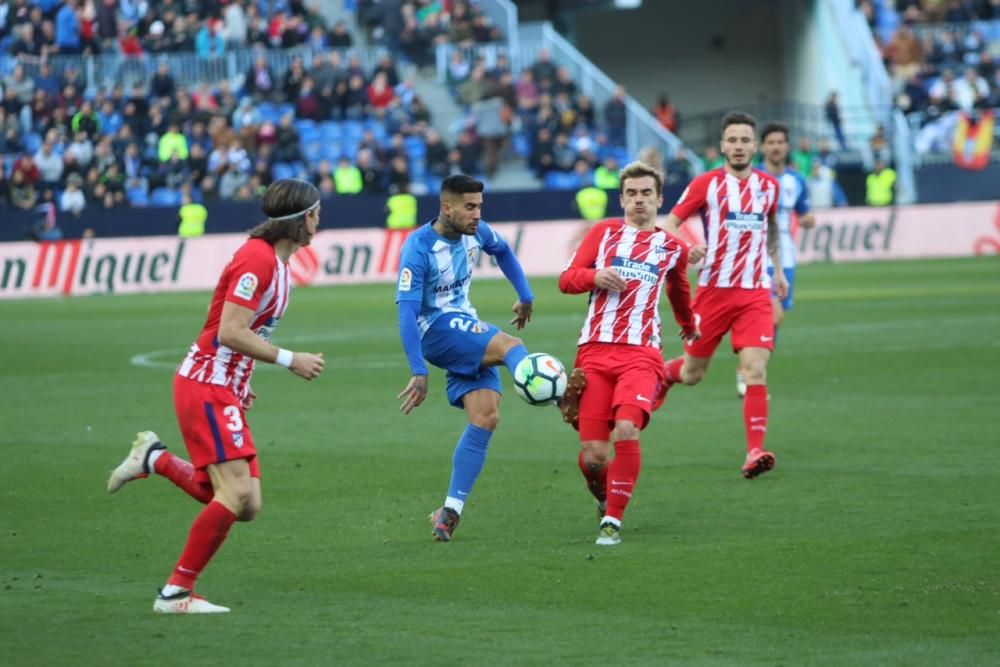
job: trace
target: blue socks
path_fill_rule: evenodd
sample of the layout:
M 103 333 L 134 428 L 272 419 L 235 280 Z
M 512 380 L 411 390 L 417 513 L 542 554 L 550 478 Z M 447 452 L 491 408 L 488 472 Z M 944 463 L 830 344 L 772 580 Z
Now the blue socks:
M 529 354 L 527 349 L 522 345 L 517 345 L 509 350 L 504 357 L 504 363 L 513 378 L 517 365 Z
M 484 465 L 492 432 L 469 423 L 458 442 L 453 454 L 452 473 L 445 506 L 450 508 L 461 514 L 465 501 Z

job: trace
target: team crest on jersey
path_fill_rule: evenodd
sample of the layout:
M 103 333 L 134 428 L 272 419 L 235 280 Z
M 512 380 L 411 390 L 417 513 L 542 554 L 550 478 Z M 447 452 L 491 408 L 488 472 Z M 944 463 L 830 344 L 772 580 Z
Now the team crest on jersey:
M 474 265 L 476 263 L 478 256 L 478 247 L 470 247 L 466 249 L 468 261 L 470 265 Z
M 238 297 L 247 300 L 251 299 L 258 286 L 258 277 L 254 274 L 249 272 L 242 275 L 237 282 L 233 294 Z
M 236 448 L 241 448 L 244 443 L 243 436 L 241 432 L 237 432 L 232 434 L 233 443 Z
M 412 273 L 409 268 L 403 268 L 400 273 L 398 288 L 400 292 L 406 292 L 411 289 L 412 279 Z

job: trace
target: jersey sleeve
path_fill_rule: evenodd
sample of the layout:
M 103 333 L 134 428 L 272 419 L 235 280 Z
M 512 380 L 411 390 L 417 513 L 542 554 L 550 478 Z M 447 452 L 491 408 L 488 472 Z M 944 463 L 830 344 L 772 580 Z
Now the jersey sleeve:
M 594 290 L 597 270 L 595 266 L 600 241 L 607 228 L 606 224 L 598 224 L 591 227 L 570 260 L 567 266 L 560 275 L 558 283 L 560 291 L 569 294 L 577 294 Z
M 227 272 L 228 278 L 228 284 L 225 291 L 225 301 L 244 307 L 255 310 L 274 277 L 277 259 L 273 252 L 260 252 L 253 245 L 244 245 L 233 257 Z
M 797 184 L 799 190 L 794 207 L 795 212 L 800 215 L 803 215 L 810 212 L 811 208 L 809 200 L 808 189 L 806 182 L 800 174 L 794 174 Z
M 706 203 L 707 188 L 705 175 L 704 174 L 695 178 L 686 188 L 671 211 L 671 214 L 675 215 L 683 222 L 702 209 Z
M 411 234 L 404 243 L 400 256 L 400 266 L 397 279 L 396 302 L 409 301 L 422 302 L 424 285 L 428 264 L 428 256 L 418 238 L 415 234 Z
M 484 252 L 492 256 L 495 256 L 503 252 L 509 246 L 505 240 L 490 226 L 486 222 L 480 221 L 476 231 L 476 235 Z

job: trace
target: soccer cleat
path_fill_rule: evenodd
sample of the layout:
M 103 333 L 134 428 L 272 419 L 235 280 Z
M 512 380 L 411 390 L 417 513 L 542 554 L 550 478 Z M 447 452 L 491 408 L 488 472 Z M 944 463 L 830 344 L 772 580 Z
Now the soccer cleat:
M 597 545 L 607 546 L 616 545 L 621 543 L 620 532 L 620 528 L 609 521 L 602 523 L 599 529 L 599 533 L 595 543 Z
M 566 389 L 559 404 L 559 408 L 564 421 L 572 425 L 576 428 L 579 416 L 579 405 L 581 396 L 586 384 L 586 380 L 584 376 L 584 372 L 582 368 L 574 368 L 570 374 L 567 383 Z
M 158 595 L 154 603 L 153 609 L 155 613 L 164 614 L 207 614 L 226 613 L 230 612 L 230 608 L 213 604 L 190 591 L 182 591 L 176 594 L 169 596 Z
M 448 542 L 459 523 L 460 519 L 460 515 L 453 508 L 443 507 L 433 512 L 428 518 L 433 526 L 432 531 L 432 535 L 437 541 Z
M 771 470 L 775 464 L 775 457 L 773 453 L 759 448 L 755 448 L 748 453 L 744 464 L 742 470 L 743 477 L 751 480 L 766 472 Z
M 154 432 L 150 431 L 139 432 L 127 457 L 112 471 L 107 483 L 107 492 L 113 494 L 120 490 L 127 482 L 148 477 L 152 472 L 149 465 L 149 457 L 152 452 L 166 449 Z
M 736 383 L 737 393 L 740 398 L 744 398 L 746 394 L 747 389 L 747 385 L 744 377 L 741 371 L 737 368 L 736 375 Z

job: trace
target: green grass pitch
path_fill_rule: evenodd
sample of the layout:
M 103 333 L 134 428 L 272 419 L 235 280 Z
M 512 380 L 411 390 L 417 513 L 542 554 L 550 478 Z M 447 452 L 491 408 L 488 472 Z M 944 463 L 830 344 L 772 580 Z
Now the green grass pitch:
M 264 511 L 255 523 L 238 525 L 200 581 L 199 591 L 234 611 L 223 617 L 156 617 L 150 609 L 199 507 L 162 477 L 132 483 L 114 497 L 104 493 L 106 474 L 121 460 L 137 430 L 155 429 L 174 452 L 183 453 L 171 407 L 171 372 L 202 324 L 207 293 L 4 302 L 0 493 L 0 663 L 7 665 L 516 665 L 663 664 L 754 665 L 1000 665 L 1000 259 L 800 267 L 796 307 L 786 322 L 770 369 L 771 417 L 767 443 L 777 454 L 777 469 L 754 482 L 742 480 L 743 426 L 726 342 L 702 386 L 676 388 L 643 436 L 643 469 L 618 548 L 597 548 L 594 510 L 576 466 L 576 438 L 552 408 L 532 408 L 517 399 L 507 373 L 500 426 L 454 542 L 433 543 L 425 516 L 441 504 L 464 414 L 445 405 L 442 374 L 432 372 L 430 399 L 407 418 L 394 398 L 409 378 L 397 333 L 392 285 L 297 290 L 275 341 L 289 348 L 326 353 L 328 370 L 317 382 L 304 383 L 280 368 L 260 367 L 254 385 L 260 399 L 250 418 L 263 464 Z M 571 365 L 586 298 L 560 295 L 552 278 L 532 280 L 537 296 L 535 318 L 522 334 L 530 350 L 550 352 Z M 482 317 L 507 329 L 514 292 L 502 281 L 474 283 L 472 295 Z M 664 335 L 671 357 L 680 350 L 669 315 Z

